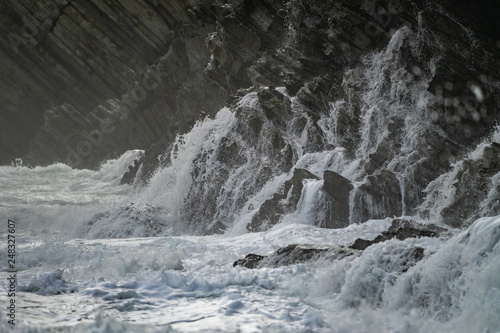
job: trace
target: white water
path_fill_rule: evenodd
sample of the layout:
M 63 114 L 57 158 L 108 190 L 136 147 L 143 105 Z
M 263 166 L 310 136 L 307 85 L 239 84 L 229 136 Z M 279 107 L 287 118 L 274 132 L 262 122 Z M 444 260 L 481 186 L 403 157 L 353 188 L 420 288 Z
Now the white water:
M 338 120 L 339 112 L 352 112 L 349 101 L 339 101 L 319 115 L 318 130 L 297 99 L 285 96 L 291 105 L 291 120 L 282 133 L 265 117 L 255 92 L 244 96 L 235 108 L 223 108 L 216 117 L 196 124 L 192 131 L 177 139 L 168 166 L 157 171 L 146 188 L 136 191 L 127 185 L 118 185 L 121 176 L 138 152 L 129 152 L 116 161 L 108 161 L 99 171 L 75 170 L 60 164 L 42 168 L 0 167 L 0 211 L 3 223 L 10 219 L 17 221 L 16 233 L 18 281 L 16 329 L 27 332 L 37 328 L 50 331 L 105 332 L 238 332 L 500 332 L 500 217 L 481 218 L 466 230 L 452 230 L 441 238 L 393 240 L 371 246 L 362 253 L 331 262 L 326 259 L 284 267 L 251 270 L 233 266 L 233 262 L 249 253 L 268 255 L 281 246 L 300 244 L 337 248 L 351 244 L 356 238 L 373 239 L 390 226 L 390 220 L 372 220 L 358 225 L 353 211 L 349 228 L 335 230 L 317 228 L 322 218 L 323 180 L 305 180 L 297 210 L 285 215 L 279 224 L 265 232 L 248 234 L 246 227 L 262 203 L 280 190 L 295 168 L 305 168 L 320 178 L 325 170 L 336 171 L 360 186 L 365 180 L 364 162 L 389 136 L 389 120 L 395 117 L 403 121 L 405 137 L 385 166 L 397 175 L 403 188 L 412 182 L 412 154 L 422 142 L 421 134 L 432 129 L 426 119 L 426 105 L 431 102 L 426 90 L 429 78 L 412 78 L 403 67 L 398 52 L 403 42 L 414 37 L 406 28 L 396 33 L 387 49 L 366 58 L 363 67 L 346 73 L 344 85 L 349 95 L 349 85 L 360 84 L 365 93 L 362 97 L 360 142 L 353 158 L 349 159 L 344 148 L 338 147 L 342 140 Z M 429 222 L 438 222 L 438 212 L 452 195 L 452 170 L 436 180 L 424 203 L 437 209 Z M 6 321 L 6 231 L 2 227 L 0 331 L 8 329 Z M 491 178 L 492 186 L 481 208 L 483 216 L 496 210 L 500 177 Z M 221 221 L 229 228 L 225 235 L 198 236 L 214 221 Z M 416 247 L 424 248 L 424 258 L 408 269 L 404 255 Z M 262 121 L 260 134 L 256 137 L 248 123 L 253 116 Z M 278 165 L 285 160 L 287 144 L 291 149 L 290 168 L 284 169 Z M 273 147 L 273 133 L 283 137 L 283 150 Z M 85 223 L 94 218 L 97 212 L 106 216 L 89 227 Z M 150 226 L 157 231 L 154 237 L 140 238 Z M 321 131 L 322 142 L 315 142 L 315 131 Z M 192 221 L 187 221 L 186 212 L 193 214 Z M 222 154 L 230 148 L 229 160 Z
M 2 184 L 20 184 L 15 175 L 22 175 L 23 179 L 32 179 L 42 175 L 60 191 L 64 188 L 73 195 L 74 203 L 59 204 L 59 198 L 29 205 L 32 210 L 13 216 L 18 210 L 11 207 L 2 207 L 2 214 L 16 219 L 18 287 L 38 287 L 38 292 L 18 292 L 16 297 L 18 330 L 27 332 L 29 327 L 44 327 L 62 331 L 97 332 L 175 331 L 270 332 L 430 332 L 497 332 L 500 328 L 500 217 L 480 219 L 468 229 L 440 239 L 422 238 L 402 241 L 394 240 L 371 246 L 360 256 L 348 257 L 336 262 L 320 261 L 283 267 L 252 270 L 240 267 L 231 267 L 233 262 L 249 253 L 270 254 L 277 248 L 293 243 L 310 244 L 320 247 L 334 247 L 349 245 L 358 237 L 372 239 L 391 224 L 389 220 L 376 220 L 339 230 L 321 229 L 309 224 L 298 224 L 300 216 L 308 216 L 315 200 L 309 192 L 322 181 L 311 181 L 306 184 L 299 211 L 291 222 L 280 224 L 267 232 L 237 235 L 193 236 L 85 240 L 81 239 L 56 240 L 49 235 L 58 222 L 26 222 L 31 215 L 38 216 L 37 209 L 45 205 L 59 206 L 57 212 L 66 211 L 67 225 L 75 224 L 80 219 L 68 213 L 77 208 L 78 194 L 71 192 L 72 184 L 88 184 L 86 193 L 78 192 L 83 200 L 90 190 L 101 200 L 125 200 L 130 189 L 97 181 L 95 172 L 70 170 L 62 165 L 33 169 L 3 167 L 2 175 L 10 175 Z M 403 273 L 398 269 L 402 266 L 400 254 L 416 246 L 424 248 L 424 259 Z M 48 223 L 44 234 L 38 234 L 34 223 Z M 1 247 L 1 268 L 4 273 L 6 263 L 5 245 Z M 2 304 L 6 302 L 6 283 L 2 282 Z M 62 277 L 66 283 L 57 278 L 57 269 L 63 269 Z M 101 203 L 92 202 L 94 210 Z M 3 330 L 8 327 L 2 320 Z

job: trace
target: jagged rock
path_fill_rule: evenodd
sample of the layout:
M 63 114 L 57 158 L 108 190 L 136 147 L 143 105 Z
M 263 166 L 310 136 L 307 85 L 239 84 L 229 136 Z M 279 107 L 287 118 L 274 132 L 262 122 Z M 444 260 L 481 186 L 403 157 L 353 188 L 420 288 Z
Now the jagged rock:
M 265 256 L 261 256 L 256 254 L 248 254 L 244 259 L 240 259 L 238 260 L 233 263 L 233 267 L 240 266 L 246 267 L 251 269 L 256 268 L 261 264 L 262 260 L 266 258 Z
M 349 204 L 350 193 L 353 187 L 350 181 L 335 172 L 326 170 L 323 176 L 324 179 L 323 190 L 326 194 L 326 218 L 323 227 L 330 228 L 339 228 L 349 226 L 350 202 Z
M 456 175 L 453 187 L 455 188 L 454 199 L 452 203 L 442 209 L 441 214 L 444 223 L 454 227 L 458 227 L 471 222 L 479 217 L 479 210 L 481 202 L 485 199 L 492 186 L 492 177 L 500 171 L 500 144 L 496 143 L 492 143 L 484 147 L 479 158 L 471 158 L 463 161 Z M 484 214 L 489 212 L 482 212 Z
M 428 237 L 437 237 L 446 230 L 431 224 L 420 224 L 416 222 L 408 220 L 396 219 L 392 221 L 392 223 L 388 230 L 384 232 L 373 240 L 367 240 L 359 238 L 349 247 L 356 250 L 364 250 L 371 245 L 389 240 L 395 238 L 401 240 L 409 238 Z
M 139 158 L 135 159 L 133 162 L 133 164 L 128 167 L 128 172 L 124 173 L 120 181 L 120 184 L 126 184 L 133 185 L 139 170 L 144 161 L 144 154 L 141 154 Z
M 381 219 L 387 217 L 401 216 L 402 212 L 402 203 L 401 188 L 398 180 L 394 173 L 386 169 L 382 169 L 375 174 L 368 176 L 363 184 L 357 188 L 354 199 L 354 207 L 355 215 L 352 221 L 359 222 L 363 222 L 372 219 Z
M 248 230 L 252 232 L 263 231 L 278 223 L 281 217 L 285 214 L 295 210 L 301 196 L 303 185 L 303 180 L 308 179 L 320 179 L 316 176 L 305 169 L 295 169 L 292 177 L 284 183 L 283 192 L 275 193 L 272 198 L 264 202 L 257 213 L 253 217 L 251 222 L 247 227 Z
M 264 259 L 261 265 L 268 267 L 273 267 L 286 266 L 298 263 L 317 260 L 324 252 L 328 250 L 327 248 L 317 248 L 309 246 L 293 244 L 279 249 L 272 255 Z
M 329 249 L 325 248 L 316 248 L 311 246 L 305 245 L 292 244 L 285 247 L 280 248 L 272 254 L 268 256 L 263 256 L 255 254 L 249 254 L 243 259 L 238 260 L 233 263 L 233 267 L 238 266 L 242 266 L 248 268 L 274 267 L 285 266 L 316 260 Z M 344 251 L 341 250 L 336 253 L 341 253 Z
M 373 240 L 367 240 L 359 238 L 351 245 L 347 247 L 342 247 L 319 248 L 307 245 L 292 244 L 278 249 L 272 254 L 268 256 L 263 256 L 255 254 L 249 254 L 244 259 L 240 259 L 234 262 L 232 266 L 241 266 L 249 268 L 274 267 L 284 266 L 312 261 L 316 261 L 320 258 L 329 261 L 339 260 L 352 255 L 359 255 L 359 251 L 363 251 L 372 245 L 392 239 L 404 240 L 408 238 L 427 237 L 439 237 L 446 229 L 430 224 L 423 224 L 408 220 L 394 219 L 390 227 L 380 235 Z M 398 256 L 391 259 L 395 262 L 392 266 L 393 271 L 401 273 L 406 271 L 416 263 L 422 259 L 424 255 L 424 249 L 420 247 L 416 246 L 397 251 Z
M 262 107 L 267 118 L 281 126 L 285 126 L 291 119 L 291 108 L 290 101 L 282 94 L 274 89 L 260 89 L 257 94 L 261 107 Z
M 139 173 L 138 177 L 141 185 L 147 184 L 149 180 L 158 168 L 166 167 L 170 161 L 170 153 L 172 149 L 173 145 L 172 144 L 165 146 L 161 143 L 155 143 L 149 147 L 149 149 L 145 150 L 144 161 Z M 168 139 L 164 141 L 168 141 Z
M 256 269 L 266 267 L 277 267 L 317 261 L 321 259 L 329 263 L 352 256 L 358 256 L 365 248 L 342 247 L 322 248 L 318 248 L 307 245 L 302 245 L 292 244 L 277 250 L 272 254 L 268 256 L 263 256 L 255 254 L 249 254 L 243 259 L 236 260 L 233 264 L 233 267 L 240 266 L 252 269 Z M 393 272 L 406 272 L 409 268 L 413 266 L 424 257 L 424 248 L 416 246 L 408 248 L 398 252 L 398 257 L 391 259 L 396 262 L 392 266 Z

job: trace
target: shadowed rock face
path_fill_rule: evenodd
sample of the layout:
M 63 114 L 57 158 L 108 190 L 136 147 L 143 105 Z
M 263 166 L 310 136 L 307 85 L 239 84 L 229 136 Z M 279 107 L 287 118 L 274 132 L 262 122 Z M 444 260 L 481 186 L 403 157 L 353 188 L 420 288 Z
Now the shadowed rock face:
M 67 0 L 59 1 L 37 1 L 28 4 L 21 1 L 1 2 L 0 7 L 0 60 L 0 77 L 9 79 L 0 81 L 0 143 L 0 163 L 7 163 L 14 157 L 26 156 L 25 161 L 32 164 L 47 164 L 59 161 L 80 168 L 95 168 L 105 159 L 119 155 L 126 150 L 135 148 L 146 149 L 159 139 L 172 140 L 177 133 L 188 130 L 196 119 L 216 111 L 222 106 L 217 86 L 205 77 L 203 70 L 210 57 L 204 41 L 205 36 L 215 29 L 215 20 L 208 8 L 193 1 L 130 1 L 126 0 L 96 1 Z
M 326 215 L 324 227 L 329 228 L 340 228 L 349 225 L 350 204 L 349 200 L 351 190 L 352 192 L 353 187 L 350 181 L 335 172 L 326 170 L 323 176 L 324 179 L 323 190 L 326 194 Z
M 253 232 L 265 230 L 278 223 L 282 216 L 295 210 L 300 199 L 303 187 L 303 180 L 310 179 L 320 179 L 310 172 L 304 169 L 295 169 L 292 177 L 284 183 L 283 192 L 274 194 L 272 198 L 264 202 L 257 213 L 253 216 L 252 221 L 247 227 L 248 230 Z

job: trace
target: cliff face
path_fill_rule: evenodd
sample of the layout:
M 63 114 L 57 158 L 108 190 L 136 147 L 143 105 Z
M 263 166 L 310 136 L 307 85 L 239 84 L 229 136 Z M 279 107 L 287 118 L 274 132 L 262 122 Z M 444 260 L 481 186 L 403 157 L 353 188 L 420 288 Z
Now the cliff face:
M 204 45 L 204 36 L 214 29 L 214 17 L 205 8 L 192 1 L 41 1 L 2 1 L 0 19 L 1 46 L 0 87 L 1 118 L 1 162 L 5 163 L 14 157 L 28 156 L 28 163 L 44 164 L 60 161 L 78 167 L 95 168 L 103 159 L 117 155 L 130 148 L 147 148 L 163 136 L 175 136 L 178 130 L 187 129 L 202 111 L 213 112 L 222 106 L 216 85 L 204 78 L 203 69 L 210 55 Z
M 483 142 L 494 132 L 498 117 L 500 81 L 500 4 L 496 1 L 471 2 L 465 1 L 307 1 L 293 0 L 193 1 L 82 1 L 39 1 L 29 6 L 21 2 L 2 4 L 2 76 L 13 79 L 0 81 L 3 161 L 23 153 L 32 164 L 46 164 L 59 160 L 75 167 L 96 168 L 102 160 L 119 155 L 127 149 L 147 149 L 141 176 L 146 181 L 158 164 L 158 154 L 174 151 L 162 164 L 176 166 L 184 143 L 174 142 L 176 135 L 188 132 L 196 121 L 213 115 L 226 104 L 233 115 L 219 115 L 194 129 L 193 146 L 205 141 L 198 151 L 184 151 L 190 164 L 182 188 L 182 203 L 174 207 L 191 226 L 191 230 L 202 233 L 215 225 L 225 227 L 249 212 L 248 229 L 263 230 L 300 207 L 302 197 L 310 188 L 321 185 L 321 204 L 326 215 L 311 217 L 330 228 L 370 219 L 413 214 L 434 215 L 453 225 L 461 225 L 464 218 L 490 212 L 481 202 L 496 200 L 496 176 L 500 169 L 496 156 L 497 145 Z M 436 185 L 438 177 L 448 179 L 450 196 Z M 294 167 L 314 175 L 300 179 L 292 177 Z M 275 194 L 264 199 L 259 192 L 274 183 Z M 310 184 L 287 193 L 283 188 L 296 183 Z M 208 126 L 220 126 L 217 138 L 206 133 Z M 441 200 L 443 204 L 437 211 L 432 200 Z M 480 188 L 479 195 L 470 198 L 474 188 Z M 476 157 L 467 155 L 481 145 Z

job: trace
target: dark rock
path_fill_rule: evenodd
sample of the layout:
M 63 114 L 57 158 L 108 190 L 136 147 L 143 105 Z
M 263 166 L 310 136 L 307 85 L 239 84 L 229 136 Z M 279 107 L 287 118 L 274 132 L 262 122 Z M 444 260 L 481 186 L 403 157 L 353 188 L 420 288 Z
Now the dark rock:
M 306 245 L 292 244 L 277 250 L 272 254 L 268 256 L 263 256 L 252 254 L 247 255 L 244 259 L 240 259 L 234 262 L 233 267 L 238 266 L 242 266 L 247 268 L 276 267 L 285 266 L 317 260 L 330 249 L 326 248 L 317 248 Z M 346 251 L 339 250 L 337 255 Z
M 277 250 L 272 254 L 268 256 L 263 256 L 255 254 L 249 254 L 243 259 L 239 259 L 233 263 L 233 267 L 240 266 L 252 269 L 267 267 L 277 267 L 317 261 L 321 259 L 329 263 L 352 256 L 357 256 L 371 244 L 364 247 L 361 246 L 357 247 L 352 246 L 348 248 L 342 247 L 320 248 L 304 245 L 292 244 Z M 401 273 L 405 272 L 411 267 L 424 258 L 424 249 L 418 246 L 397 250 L 397 256 L 390 257 L 393 263 L 388 265 L 385 269 L 389 268 L 391 271 Z M 360 246 L 363 240 L 359 239 L 355 242 Z
M 363 251 L 373 244 L 381 243 L 393 239 L 404 240 L 408 238 L 431 237 L 438 237 L 444 233 L 446 229 L 430 224 L 424 224 L 413 221 L 400 219 L 394 219 L 388 230 L 379 235 L 373 240 L 367 240 L 359 238 L 351 245 L 347 247 L 339 247 L 319 248 L 307 245 L 301 245 L 293 244 L 278 249 L 272 254 L 268 256 L 262 256 L 254 254 L 248 255 L 245 259 L 241 259 L 235 262 L 233 266 L 241 265 L 248 268 L 275 267 L 283 266 L 313 261 L 320 259 L 330 262 L 348 257 L 354 255 L 359 255 L 359 251 Z M 401 273 L 406 271 L 424 257 L 424 249 L 417 246 L 415 247 L 396 249 L 397 257 L 391 257 L 393 264 L 386 266 L 393 271 Z M 387 251 L 394 251 L 390 247 Z
M 244 259 L 240 259 L 236 261 L 233 263 L 233 267 L 240 266 L 241 266 L 252 269 L 257 268 L 266 257 L 254 254 L 248 254 Z
M 170 162 L 170 153 L 172 149 L 173 145 L 171 144 L 166 146 L 162 143 L 158 142 L 150 146 L 149 149 L 145 150 L 144 161 L 139 173 L 138 178 L 140 180 L 140 184 L 143 185 L 147 184 L 149 180 L 158 169 L 166 167 Z M 164 141 L 168 142 L 168 138 Z
M 133 185 L 139 170 L 144 161 L 144 155 L 142 154 L 139 158 L 134 160 L 132 165 L 128 166 L 128 171 L 123 175 L 120 181 L 120 184 L 126 184 Z
M 140 3 L 124 0 L 116 6 L 100 1 L 38 1 L 32 6 L 6 2 L 1 4 L 0 53 L 3 64 L 0 68 L 0 76 L 11 78 L 0 83 L 0 103 L 2 110 L 0 156 L 0 163 L 22 155 L 30 165 L 72 161 L 71 166 L 83 168 L 97 168 L 103 160 L 116 157 L 130 149 L 146 149 L 168 133 L 170 142 L 178 132 L 186 131 L 204 113 L 215 113 L 223 105 L 217 85 L 204 74 L 204 69 L 210 58 L 210 54 L 204 43 L 204 36 L 215 29 L 215 19 L 206 4 L 177 0 L 159 4 L 146 0 Z M 57 121 L 52 114 L 44 119 L 44 111 L 51 109 L 59 115 Z M 106 131 L 99 126 L 103 120 L 110 123 Z M 101 107 L 117 114 L 113 115 L 97 111 Z M 116 107 L 110 108 L 107 100 L 112 100 Z M 97 140 L 88 140 L 88 132 Z M 68 105 L 78 112 L 68 112 Z
M 274 89 L 260 89 L 257 94 L 260 104 L 264 111 L 267 118 L 281 126 L 285 126 L 291 119 L 291 108 L 290 101 L 282 94 Z
M 324 252 L 329 249 L 323 248 L 316 248 L 304 245 L 291 244 L 285 247 L 281 248 L 276 251 L 271 255 L 265 258 L 261 264 L 261 266 L 272 267 L 286 266 L 294 264 L 317 260 Z
M 395 238 L 399 240 L 403 240 L 408 238 L 431 237 L 437 237 L 446 230 L 431 224 L 421 224 L 413 221 L 400 219 L 394 219 L 388 230 L 384 232 L 373 240 L 367 240 L 359 238 L 349 247 L 356 250 L 364 250 L 371 245 L 389 240 Z
M 401 188 L 398 180 L 394 173 L 386 169 L 381 169 L 376 174 L 368 176 L 363 184 L 356 189 L 354 200 L 354 207 L 355 215 L 352 220 L 355 222 L 363 222 L 372 219 L 381 219 L 387 217 L 402 216 L 402 203 Z
M 442 207 L 441 214 L 444 223 L 454 227 L 462 226 L 472 222 L 478 218 L 495 212 L 487 209 L 481 212 L 479 211 L 481 203 L 485 200 L 493 185 L 492 181 L 492 177 L 500 171 L 500 144 L 493 143 L 484 147 L 477 158 L 469 158 L 461 162 L 458 168 L 453 185 L 455 189 L 454 200 L 447 207 Z
M 294 211 L 300 199 L 303 187 L 303 180 L 308 179 L 320 179 L 316 176 L 305 169 L 295 169 L 292 177 L 284 183 L 283 192 L 275 193 L 271 199 L 269 199 L 262 204 L 259 210 L 253 217 L 251 222 L 247 227 L 248 230 L 252 232 L 263 231 L 278 223 L 281 217 L 285 214 Z
M 326 170 L 323 176 L 324 180 L 323 189 L 326 195 L 326 218 L 323 227 L 330 228 L 339 228 L 349 226 L 350 202 L 349 204 L 350 193 L 353 187 L 350 181 L 335 172 Z

